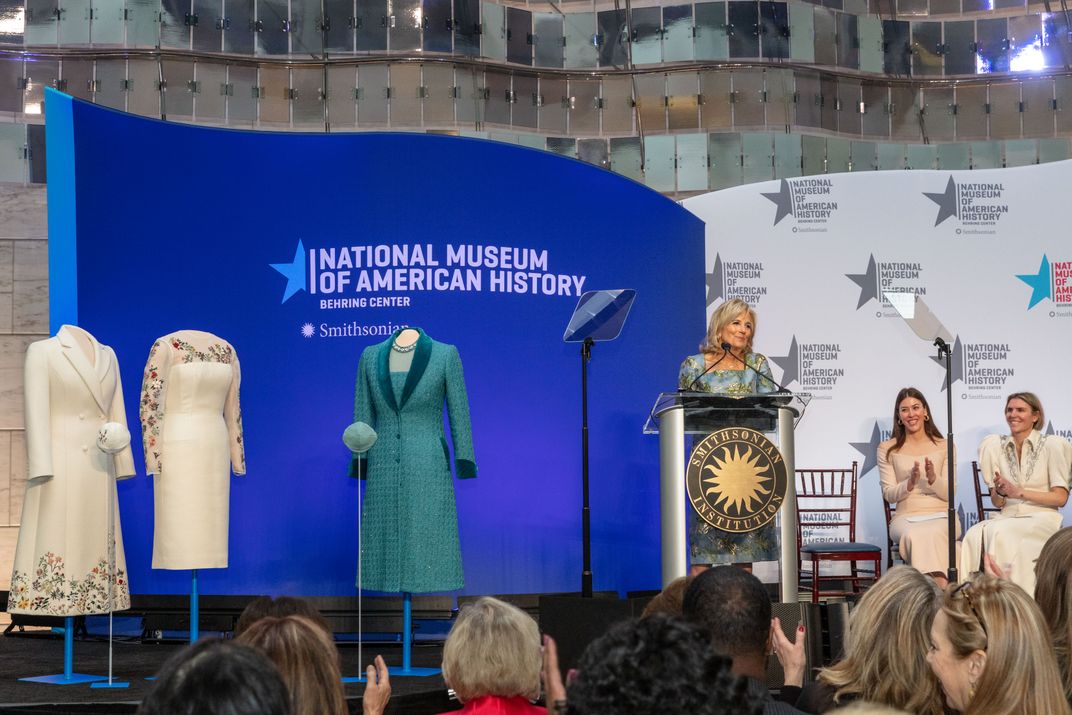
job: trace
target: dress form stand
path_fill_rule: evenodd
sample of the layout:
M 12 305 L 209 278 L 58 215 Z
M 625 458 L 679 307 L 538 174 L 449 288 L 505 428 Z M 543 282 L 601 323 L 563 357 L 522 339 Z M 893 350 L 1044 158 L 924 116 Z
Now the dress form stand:
M 60 685 L 92 683 L 106 680 L 107 676 L 83 674 L 73 672 L 73 650 L 74 616 L 65 616 L 64 621 L 64 672 L 60 674 L 19 678 L 18 681 Z
M 117 488 L 114 479 L 111 479 L 108 494 L 108 555 L 110 576 L 108 586 L 109 610 L 108 614 L 109 634 L 108 673 L 107 680 L 92 683 L 91 688 L 129 688 L 129 682 L 117 681 L 113 679 L 113 653 L 114 589 L 116 569 L 115 528 L 115 506 L 117 502 Z M 115 423 L 107 423 L 102 428 L 98 436 L 98 447 L 106 454 L 113 454 L 129 445 L 130 439 L 129 430 Z
M 396 674 L 406 676 L 428 676 L 437 675 L 442 671 L 438 668 L 413 667 L 411 663 L 412 647 L 412 593 L 403 591 L 402 668 Z M 421 334 L 416 330 L 411 328 L 400 331 L 393 344 L 389 359 L 389 370 L 393 373 L 408 373 L 413 362 L 413 352 Z
M 412 667 L 411 662 L 412 640 L 412 593 L 403 591 L 402 668 L 397 674 L 408 676 L 426 676 L 437 675 L 442 671 L 438 668 L 432 668 Z M 399 333 L 394 342 L 389 359 L 389 368 L 391 372 L 403 372 L 408 373 L 413 359 L 413 351 L 420 336 L 419 331 L 412 329 L 405 329 Z
M 190 608 L 190 643 L 193 644 L 199 639 L 199 604 L 198 581 L 198 570 L 194 568 L 191 573 Z
M 115 479 L 109 478 L 110 487 L 107 491 L 108 497 L 108 520 L 109 566 L 111 570 L 109 582 L 109 676 L 104 676 L 76 673 L 73 669 L 74 616 L 64 617 L 64 669 L 62 674 L 19 678 L 20 681 L 60 685 L 95 683 L 111 679 L 112 647 L 111 638 L 111 609 L 113 605 L 115 569 L 114 526 L 114 509 Z M 74 334 L 77 342 L 89 360 L 93 362 L 93 347 L 80 332 Z M 127 432 L 127 443 L 129 443 L 129 432 Z

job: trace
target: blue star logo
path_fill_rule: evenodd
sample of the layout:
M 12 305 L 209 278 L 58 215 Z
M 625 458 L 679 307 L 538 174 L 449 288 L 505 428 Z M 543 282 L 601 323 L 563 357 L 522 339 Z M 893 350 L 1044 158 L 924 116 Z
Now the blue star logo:
M 299 239 L 292 263 L 274 263 L 269 265 L 274 269 L 287 278 L 287 283 L 281 303 L 284 303 L 297 292 L 306 288 L 306 256 L 303 242 Z
M 1052 298 L 1051 287 L 1051 272 L 1048 257 L 1044 254 L 1037 274 L 1016 274 L 1017 278 L 1031 287 L 1032 293 L 1028 307 L 1029 310 L 1044 299 Z

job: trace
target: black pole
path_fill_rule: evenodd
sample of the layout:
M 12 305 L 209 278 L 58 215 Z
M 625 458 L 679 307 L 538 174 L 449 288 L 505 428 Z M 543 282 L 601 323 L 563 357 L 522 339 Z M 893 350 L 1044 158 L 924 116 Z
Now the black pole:
M 587 365 L 591 358 L 591 349 L 594 343 L 593 339 L 589 337 L 584 339 L 581 346 L 582 417 L 582 531 L 583 566 L 581 586 L 582 597 L 591 598 L 593 594 L 593 583 L 591 565 L 590 504 L 589 497 L 589 449 L 587 403 L 588 394 L 587 379 Z
M 934 343 L 937 347 L 939 359 L 945 358 L 947 407 L 947 492 L 948 564 L 948 581 L 955 584 L 959 581 L 956 563 L 956 516 L 955 493 L 956 467 L 954 460 L 954 440 L 952 411 L 953 407 L 952 388 L 952 368 L 951 364 L 952 354 L 951 346 L 939 336 Z

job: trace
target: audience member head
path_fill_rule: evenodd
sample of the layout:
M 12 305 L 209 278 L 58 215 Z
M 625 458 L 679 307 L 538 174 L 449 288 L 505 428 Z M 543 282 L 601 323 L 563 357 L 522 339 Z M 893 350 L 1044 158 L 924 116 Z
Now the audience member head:
M 949 706 L 965 715 L 1011 715 L 1025 713 L 1045 713 L 1049 715 L 1066 715 L 1070 712 L 1059 677 L 1046 625 L 1037 606 L 1020 587 L 1009 581 L 982 574 L 949 590 L 933 623 L 928 661 L 939 679 Z
M 943 439 L 942 433 L 936 426 L 928 403 L 922 392 L 913 387 L 905 387 L 898 392 L 894 404 L 892 437 L 894 444 L 890 451 L 897 451 L 904 445 L 908 431 L 904 422 L 904 414 L 916 408 L 922 407 L 922 419 L 921 426 L 925 434 L 933 442 Z
M 673 580 L 647 604 L 640 618 L 645 618 L 660 613 L 676 617 L 682 617 L 684 596 L 687 589 L 692 580 L 692 576 L 685 576 Z
M 769 645 L 772 609 L 768 593 L 758 578 L 741 568 L 734 566 L 717 566 L 701 573 L 694 578 L 685 594 L 683 610 L 686 619 L 703 627 L 709 634 L 711 644 L 715 652 L 733 658 L 735 672 L 759 678 L 763 677 Z
M 835 689 L 835 703 L 845 696 L 899 708 L 923 715 L 940 715 L 943 711 L 939 685 L 926 661 L 931 624 L 941 603 L 941 592 L 931 578 L 908 566 L 896 566 L 883 575 L 862 597 L 850 616 L 842 658 L 831 666 L 820 671 L 818 678 Z
M 538 626 L 532 618 L 517 607 L 491 597 L 485 597 L 463 607 L 449 634 L 444 647 L 442 667 L 445 681 L 463 703 L 484 696 L 539 698 L 540 693 L 542 661 L 541 641 Z
M 903 710 L 889 706 L 865 701 L 859 701 L 837 709 L 830 712 L 845 715 L 912 715 Z
M 332 633 L 331 627 L 317 609 L 304 599 L 295 597 L 283 596 L 274 598 L 267 596 L 259 596 L 250 602 L 243 611 L 235 625 L 233 635 L 237 638 L 251 625 L 262 618 L 269 617 L 282 618 L 293 615 L 304 617 L 322 628 L 328 633 Z
M 745 314 L 752 323 L 752 335 L 749 339 L 746 351 L 752 352 L 752 343 L 757 327 L 757 316 L 755 310 L 745 301 L 738 299 L 731 299 L 725 301 L 718 306 L 712 314 L 704 340 L 700 345 L 701 352 L 708 353 L 718 351 L 724 339 L 723 332 L 738 316 Z
M 577 675 L 568 687 L 568 711 L 574 715 L 663 715 L 667 713 L 687 713 L 699 715 L 758 715 L 762 710 L 762 702 L 747 692 L 747 681 L 732 675 L 729 661 L 713 653 L 708 644 L 707 634 L 699 627 L 661 613 L 648 618 L 620 623 L 588 646 L 580 660 Z
M 1010 394 L 1007 398 L 1005 408 L 1007 421 L 1008 420 L 1010 403 L 1017 401 L 1025 403 L 1030 410 L 1033 429 L 1043 430 L 1045 426 L 1045 419 L 1043 407 L 1040 400 L 1034 393 L 1028 392 L 1017 392 Z
M 286 715 L 290 712 L 286 688 L 277 669 L 263 654 L 250 647 L 221 640 L 205 639 L 181 650 L 167 661 L 157 675 L 157 679 L 137 711 L 140 715 Z
M 341 678 L 338 651 L 331 637 L 323 628 L 303 616 L 287 616 L 282 618 L 270 617 L 263 618 L 250 625 L 235 641 L 254 647 L 266 655 L 277 667 L 289 691 L 292 715 L 345 715 L 347 709 Z
M 1035 600 L 1049 628 L 1060 672 L 1068 700 L 1072 702 L 1072 628 L 1072 528 L 1064 528 L 1052 535 L 1045 544 L 1036 563 L 1036 581 Z

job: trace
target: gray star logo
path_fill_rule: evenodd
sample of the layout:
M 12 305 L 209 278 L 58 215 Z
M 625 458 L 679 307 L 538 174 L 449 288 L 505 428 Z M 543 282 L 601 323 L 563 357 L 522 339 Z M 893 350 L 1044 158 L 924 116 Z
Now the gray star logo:
M 864 457 L 863 465 L 859 472 L 861 478 L 871 470 L 877 467 L 877 450 L 878 446 L 882 441 L 882 433 L 876 420 L 871 435 L 870 440 L 866 442 L 850 442 L 850 445 Z
M 707 294 L 707 308 L 712 305 L 720 298 L 725 298 L 723 265 L 719 255 L 717 253 L 712 271 L 706 274 Z
M 963 382 L 964 374 L 964 362 L 962 354 L 962 350 L 961 341 L 958 334 L 954 342 L 951 357 L 951 384 L 955 384 L 958 380 Z M 944 368 L 945 366 L 945 361 L 944 357 L 940 358 L 935 355 L 930 358 Z M 945 380 L 943 375 L 940 391 L 945 391 Z
M 772 193 L 761 193 L 764 197 L 772 201 L 777 206 L 776 216 L 773 225 L 777 225 L 784 217 L 792 215 L 793 211 L 791 190 L 787 181 L 782 179 L 780 185 L 779 191 Z
M 868 265 L 864 274 L 844 274 L 851 280 L 859 286 L 861 290 L 857 306 L 857 310 L 871 300 L 878 300 L 877 264 L 872 253 L 869 259 Z
M 937 226 L 948 218 L 957 216 L 957 188 L 952 176 L 950 176 L 945 191 L 941 193 L 935 193 L 923 192 L 925 196 L 934 202 L 940 207 L 934 225 Z
M 787 386 L 795 380 L 799 382 L 800 374 L 800 368 L 798 344 L 794 335 L 787 355 L 782 357 L 771 356 L 771 360 L 780 367 L 783 371 L 780 383 Z

